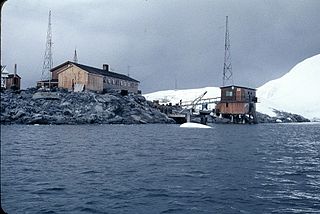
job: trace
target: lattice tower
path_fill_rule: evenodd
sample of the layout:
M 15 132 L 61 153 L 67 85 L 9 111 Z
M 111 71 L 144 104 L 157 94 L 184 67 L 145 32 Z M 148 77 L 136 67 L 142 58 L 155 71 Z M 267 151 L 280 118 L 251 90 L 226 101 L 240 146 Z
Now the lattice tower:
M 225 86 L 227 84 L 233 84 L 233 77 L 231 59 L 230 42 L 229 32 L 228 25 L 228 16 L 226 16 L 226 24 L 225 41 L 225 51 L 224 60 L 223 77 L 223 86 Z
M 44 57 L 42 73 L 41 79 L 44 80 L 51 80 L 51 73 L 50 71 L 53 66 L 53 62 L 52 47 L 53 44 L 52 39 L 51 20 L 51 9 L 49 12 L 49 17 L 47 34 L 46 41 L 46 47 Z

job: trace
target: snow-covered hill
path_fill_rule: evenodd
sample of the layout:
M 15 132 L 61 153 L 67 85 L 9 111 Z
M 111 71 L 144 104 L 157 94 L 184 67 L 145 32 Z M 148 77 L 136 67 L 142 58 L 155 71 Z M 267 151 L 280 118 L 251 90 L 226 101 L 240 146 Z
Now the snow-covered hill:
M 272 108 L 301 115 L 310 119 L 320 118 L 320 90 L 318 84 L 320 84 L 320 53 L 303 61 L 294 66 L 290 71 L 280 78 L 270 81 L 258 88 L 257 93 L 260 102 L 257 106 L 258 111 L 260 111 L 269 115 L 272 114 Z
M 320 118 L 320 90 L 317 85 L 320 84 L 320 53 L 299 63 L 295 66 L 286 74 L 280 78 L 268 82 L 257 89 L 258 104 L 257 105 L 257 111 L 271 116 L 275 116 L 273 109 L 301 115 L 310 119 Z M 206 91 L 208 91 L 204 98 L 220 97 L 220 87 L 205 87 L 205 88 L 178 90 L 172 90 L 160 91 L 143 95 L 149 100 L 158 100 L 162 103 L 167 103 L 171 102 L 173 104 L 179 103 L 180 100 L 185 101 L 192 101 Z

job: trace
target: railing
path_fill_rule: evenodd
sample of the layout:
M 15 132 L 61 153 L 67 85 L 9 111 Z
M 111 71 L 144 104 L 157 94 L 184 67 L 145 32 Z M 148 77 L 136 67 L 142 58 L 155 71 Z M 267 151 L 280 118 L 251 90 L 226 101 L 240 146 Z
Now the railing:
M 220 97 L 216 97 L 214 98 L 210 98 L 202 99 L 195 104 L 195 106 L 198 106 L 204 104 L 216 104 L 220 101 Z M 180 106 L 183 107 L 187 107 L 192 105 L 193 103 L 193 101 L 183 101 L 185 102 L 181 102 Z

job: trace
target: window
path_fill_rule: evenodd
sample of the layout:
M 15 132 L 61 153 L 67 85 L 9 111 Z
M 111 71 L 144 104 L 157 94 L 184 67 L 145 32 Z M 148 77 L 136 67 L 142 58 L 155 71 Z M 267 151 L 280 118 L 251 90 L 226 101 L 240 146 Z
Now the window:
M 233 95 L 232 91 L 226 91 L 226 96 L 228 97 L 232 97 Z

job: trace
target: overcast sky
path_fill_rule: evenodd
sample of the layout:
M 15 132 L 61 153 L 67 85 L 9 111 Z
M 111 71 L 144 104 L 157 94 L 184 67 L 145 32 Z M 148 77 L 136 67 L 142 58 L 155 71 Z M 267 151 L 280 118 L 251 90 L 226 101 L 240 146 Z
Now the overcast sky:
M 130 76 L 140 81 L 143 93 L 166 89 L 175 89 L 175 79 L 178 89 L 211 86 L 221 86 L 222 78 L 224 51 L 225 17 L 229 15 L 229 28 L 231 44 L 231 53 L 234 83 L 240 85 L 251 87 L 258 87 L 268 81 L 282 76 L 301 60 L 320 53 L 320 0 L 163 0 L 66 0 L 62 1 L 48 0 L 8 0 L 4 5 L 2 11 L 2 63 L 7 66 L 8 72 L 13 72 L 14 63 L 18 63 L 18 72 L 22 78 L 22 87 L 35 86 L 35 82 L 40 79 L 44 55 L 49 12 L 50 8 L 52 12 L 53 54 L 54 66 L 73 59 L 74 48 L 77 49 L 79 63 L 101 68 L 105 62 L 116 72 L 127 74 L 130 65 Z

